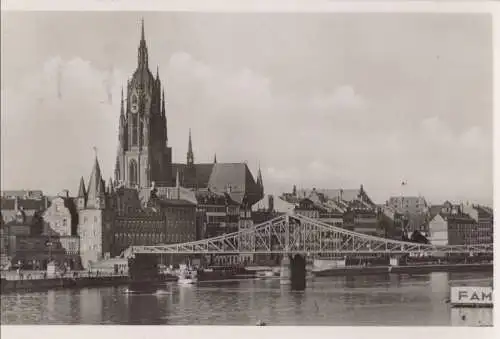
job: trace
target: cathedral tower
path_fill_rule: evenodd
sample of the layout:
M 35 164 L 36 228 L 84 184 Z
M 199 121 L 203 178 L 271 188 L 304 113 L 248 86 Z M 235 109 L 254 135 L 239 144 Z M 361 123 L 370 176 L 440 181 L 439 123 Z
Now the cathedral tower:
M 141 25 L 141 36 L 138 49 L 138 58 L 137 67 L 127 85 L 126 99 L 122 97 L 119 128 L 119 143 L 116 162 L 115 175 L 115 181 L 120 182 L 126 186 L 139 188 L 150 187 L 153 181 L 158 186 L 169 186 L 171 182 L 171 148 L 168 147 L 164 90 L 160 81 L 158 67 L 154 77 L 149 68 L 148 51 L 145 38 L 144 25 L 142 20 Z

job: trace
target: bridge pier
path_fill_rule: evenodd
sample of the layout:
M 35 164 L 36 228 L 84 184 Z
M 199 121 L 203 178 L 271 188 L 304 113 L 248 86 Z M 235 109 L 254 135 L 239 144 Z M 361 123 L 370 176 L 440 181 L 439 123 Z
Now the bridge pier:
M 158 267 L 158 259 L 155 255 L 147 254 L 136 254 L 136 255 L 128 259 L 129 273 L 129 291 L 139 292 L 143 291 L 146 292 L 157 291 L 154 285 L 160 278 Z
M 304 290 L 306 287 L 306 277 L 307 273 L 306 264 L 306 257 L 299 254 L 295 254 L 292 258 L 290 263 L 291 273 L 291 286 L 292 290 Z
M 304 290 L 306 287 L 307 266 L 305 255 L 296 254 L 292 256 L 284 255 L 281 262 L 280 283 L 282 285 L 291 285 L 292 290 Z

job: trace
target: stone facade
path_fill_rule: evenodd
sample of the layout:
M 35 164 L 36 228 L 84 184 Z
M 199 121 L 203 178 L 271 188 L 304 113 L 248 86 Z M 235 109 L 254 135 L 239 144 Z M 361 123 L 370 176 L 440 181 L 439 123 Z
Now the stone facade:
M 48 209 L 44 211 L 42 215 L 44 224 L 44 234 L 50 234 L 62 236 L 77 236 L 78 214 L 75 202 L 73 198 L 69 197 L 68 192 L 63 196 L 59 196 L 53 199 Z
M 430 217 L 431 219 L 428 227 L 430 243 L 441 245 L 467 245 L 493 243 L 493 211 L 485 207 L 476 205 L 466 206 L 451 203 L 447 201 L 442 206 L 432 206 L 433 213 Z
M 119 126 L 119 148 L 117 154 L 115 172 L 115 180 L 122 183 L 127 187 L 150 187 L 154 181 L 159 186 L 171 186 L 172 182 L 171 163 L 172 151 L 168 145 L 164 90 L 157 70 L 156 77 L 150 72 L 148 60 L 148 50 L 145 38 L 144 25 L 142 23 L 141 37 L 138 49 L 138 60 L 137 67 L 127 85 L 126 101 L 123 97 L 123 90 Z

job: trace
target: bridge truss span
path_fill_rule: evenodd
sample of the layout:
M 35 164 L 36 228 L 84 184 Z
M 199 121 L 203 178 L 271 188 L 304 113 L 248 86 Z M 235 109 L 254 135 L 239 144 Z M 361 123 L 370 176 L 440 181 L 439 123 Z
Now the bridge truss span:
M 295 253 L 321 255 L 343 255 L 359 253 L 364 254 L 454 253 L 469 253 L 478 254 L 493 253 L 493 244 L 461 245 L 449 245 L 445 246 L 407 242 L 367 235 L 351 231 L 299 215 L 286 214 L 246 229 L 216 237 L 187 243 L 147 246 L 132 246 L 129 250 L 133 253 L 184 254 L 283 254 Z

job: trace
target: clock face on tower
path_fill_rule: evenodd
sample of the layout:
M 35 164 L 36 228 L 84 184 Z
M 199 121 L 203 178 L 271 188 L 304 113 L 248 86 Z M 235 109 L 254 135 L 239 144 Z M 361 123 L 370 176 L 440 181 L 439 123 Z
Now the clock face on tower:
M 136 94 L 134 93 L 131 98 L 131 112 L 133 113 L 137 113 L 138 111 L 138 99 Z

